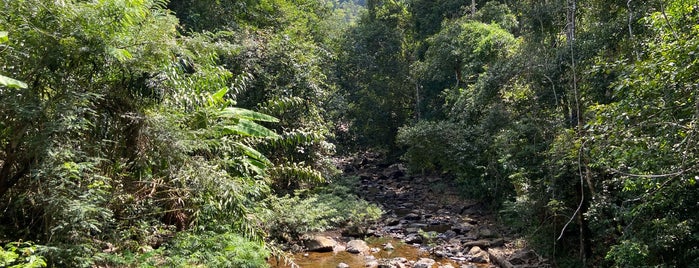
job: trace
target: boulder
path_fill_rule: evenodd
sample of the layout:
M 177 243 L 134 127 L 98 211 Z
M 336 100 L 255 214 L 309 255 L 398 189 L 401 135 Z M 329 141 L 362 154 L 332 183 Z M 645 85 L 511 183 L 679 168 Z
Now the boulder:
M 477 246 L 473 246 L 469 251 L 467 255 L 469 256 L 469 261 L 476 263 L 487 263 L 489 260 L 488 253 Z
M 406 235 L 404 239 L 405 243 L 410 244 L 417 244 L 422 243 L 423 239 L 422 236 L 416 233 L 413 233 Z
M 491 230 L 487 228 L 481 228 L 479 231 L 479 238 L 492 238 L 497 237 L 497 234 L 495 233 Z
M 393 164 L 387 168 L 382 171 L 381 176 L 390 179 L 395 179 L 403 177 L 406 174 L 407 170 L 403 165 L 399 164 Z
M 419 214 L 414 213 L 411 213 L 407 214 L 404 218 L 405 220 L 409 220 L 411 221 L 416 220 L 420 220 L 421 218 Z
M 346 251 L 350 253 L 356 254 L 369 252 L 371 250 L 370 249 L 366 242 L 362 240 L 352 240 L 348 242 L 346 247 Z
M 333 249 L 337 244 L 337 242 L 331 238 L 326 236 L 314 236 L 310 238 L 305 240 L 304 239 L 304 244 L 307 250 L 313 252 L 329 252 L 333 251 Z
M 516 265 L 523 265 L 538 262 L 540 258 L 539 257 L 534 251 L 528 250 L 524 250 L 517 252 L 511 256 L 508 260 L 511 264 Z

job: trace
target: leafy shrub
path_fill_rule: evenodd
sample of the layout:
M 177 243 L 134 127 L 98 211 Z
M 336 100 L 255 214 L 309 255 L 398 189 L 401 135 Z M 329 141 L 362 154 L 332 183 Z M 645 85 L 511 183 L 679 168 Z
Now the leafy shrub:
M 165 266 L 172 267 L 186 267 L 199 265 L 203 265 L 209 267 L 232 267 L 249 268 L 266 267 L 266 259 L 270 252 L 267 250 L 262 242 L 255 242 L 234 233 L 228 232 L 219 234 L 214 232 L 205 232 L 201 233 L 185 232 L 177 235 L 174 240 L 169 243 L 169 248 L 162 252 L 168 257 L 165 257 Z
M 270 207 L 256 214 L 261 215 L 271 237 L 288 242 L 294 242 L 299 240 L 303 234 L 308 232 L 323 231 L 333 227 L 366 228 L 369 222 L 376 220 L 381 216 L 382 212 L 379 207 L 357 197 L 353 191 L 357 180 L 356 176 L 342 179 L 334 183 L 318 187 L 312 190 L 298 191 L 294 196 L 274 197 L 269 198 Z
M 0 246 L 0 267 L 24 268 L 47 267 L 46 259 L 42 256 L 37 254 L 37 246 L 30 242 L 9 242 L 4 248 Z

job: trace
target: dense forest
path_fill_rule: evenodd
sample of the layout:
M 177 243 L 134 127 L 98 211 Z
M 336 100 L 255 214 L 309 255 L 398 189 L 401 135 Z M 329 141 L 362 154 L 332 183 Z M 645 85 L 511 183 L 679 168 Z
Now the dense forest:
M 696 267 L 699 263 L 699 39 L 699 3 L 691 0 L 608 1 L 546 0 L 216 0 L 1 0 L 0 17 L 0 267 L 266 267 L 268 258 L 285 256 L 290 244 L 307 232 L 365 224 L 381 215 L 381 208 L 353 195 L 355 182 L 336 167 L 336 156 L 351 156 L 366 151 L 381 152 L 387 162 L 404 162 L 411 174 L 430 174 L 451 180 L 465 198 L 478 199 L 496 212 L 500 223 L 525 236 L 529 244 L 557 267 Z

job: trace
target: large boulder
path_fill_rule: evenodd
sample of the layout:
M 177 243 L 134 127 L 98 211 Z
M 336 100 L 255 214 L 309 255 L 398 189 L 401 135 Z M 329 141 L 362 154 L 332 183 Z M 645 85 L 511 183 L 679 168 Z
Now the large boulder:
M 304 240 L 304 244 L 307 250 L 313 252 L 329 252 L 333 251 L 333 249 L 337 244 L 337 242 L 331 238 L 326 236 L 314 236 Z
M 346 247 L 346 251 L 350 253 L 356 254 L 369 252 L 371 250 L 370 249 L 366 242 L 362 240 L 352 240 L 348 242 Z
M 486 263 L 489 261 L 489 257 L 488 252 L 487 252 L 483 250 L 479 247 L 477 246 L 473 246 L 469 251 L 467 255 L 469 257 L 469 261 L 476 263 Z

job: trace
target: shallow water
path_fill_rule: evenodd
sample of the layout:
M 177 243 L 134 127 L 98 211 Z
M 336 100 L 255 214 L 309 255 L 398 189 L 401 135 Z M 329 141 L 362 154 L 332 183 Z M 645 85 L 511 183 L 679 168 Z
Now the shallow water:
M 339 252 L 328 252 L 322 253 L 314 252 L 293 254 L 294 262 L 302 268 L 336 268 L 339 263 L 345 263 L 352 267 L 365 267 L 366 262 L 365 258 L 369 255 L 352 254 L 345 251 Z M 366 240 L 371 248 L 378 248 L 382 250 L 372 254 L 376 259 L 390 259 L 399 257 L 403 257 L 409 260 L 416 260 L 429 257 L 429 253 L 417 247 L 403 243 L 399 240 L 391 238 L 375 238 Z M 434 267 L 440 265 L 450 264 L 455 267 L 461 267 L 455 262 L 448 259 L 442 259 L 436 258 L 437 263 Z M 274 268 L 290 268 L 291 266 L 284 264 L 282 259 L 278 264 L 276 260 L 272 259 L 268 263 Z M 383 245 L 389 242 L 394 246 L 395 250 L 389 251 L 383 250 Z

